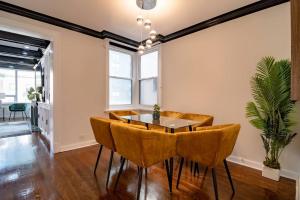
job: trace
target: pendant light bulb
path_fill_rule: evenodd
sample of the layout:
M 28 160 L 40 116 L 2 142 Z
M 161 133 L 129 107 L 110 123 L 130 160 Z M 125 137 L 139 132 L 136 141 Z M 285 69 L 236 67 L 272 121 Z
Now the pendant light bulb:
M 156 37 L 157 33 L 155 30 L 151 30 L 149 34 L 150 37 L 153 41 Z
M 149 50 L 152 46 L 152 40 L 148 39 L 146 42 L 146 46 Z
M 137 18 L 137 23 L 138 25 L 142 25 L 144 20 L 143 17 L 144 16 L 138 15 Z
M 144 53 L 145 47 L 141 44 L 138 48 L 138 52 L 139 54 L 143 54 Z
M 145 29 L 150 29 L 151 27 L 151 21 L 148 19 L 146 19 L 144 25 Z

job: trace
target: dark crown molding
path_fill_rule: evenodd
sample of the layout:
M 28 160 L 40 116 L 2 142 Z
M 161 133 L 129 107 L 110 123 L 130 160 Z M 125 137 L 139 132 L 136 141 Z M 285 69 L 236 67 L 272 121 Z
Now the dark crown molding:
M 164 43 L 193 33 L 220 24 L 237 18 L 257 12 L 289 1 L 290 0 L 262 0 L 257 2 L 256 2 L 240 8 L 215 17 L 186 28 L 170 34 L 163 37 L 160 41 Z
M 98 38 L 103 39 L 107 38 L 111 39 L 136 47 L 141 43 L 122 36 L 112 33 L 108 31 L 104 30 L 100 32 L 86 27 L 69 22 L 53 17 L 37 12 L 14 5 L 6 2 L 0 1 L 0 10 L 19 15 L 50 24 L 71 30 L 84 34 Z M 288 0 L 262 0 L 248 5 L 226 13 L 183 29 L 167 35 L 166 36 L 160 35 L 157 39 L 157 41 L 164 43 L 187 35 L 220 24 L 237 18 L 269 8 L 290 1 Z

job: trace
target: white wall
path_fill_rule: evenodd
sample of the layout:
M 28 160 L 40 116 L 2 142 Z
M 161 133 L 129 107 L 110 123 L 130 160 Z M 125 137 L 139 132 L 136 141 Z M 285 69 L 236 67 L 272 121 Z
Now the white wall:
M 0 29 L 9 30 L 33 36 L 51 40 L 54 48 L 53 84 L 52 105 L 54 119 L 53 124 L 54 125 L 52 135 L 54 132 L 55 152 L 59 151 L 66 150 L 84 145 L 92 144 L 94 139 L 89 122 L 89 117 L 93 115 L 102 115 L 105 107 L 105 50 L 104 41 L 96 38 L 85 35 L 72 31 L 18 16 L 4 12 L 0 12 Z
M 249 81 L 251 76 L 255 73 L 256 63 L 264 56 L 270 55 L 279 58 L 290 58 L 290 20 L 289 3 L 284 4 L 215 26 L 170 42 L 163 44 L 163 75 L 162 79 L 163 93 L 162 105 L 164 109 L 210 114 L 214 116 L 216 124 L 223 123 L 240 123 L 242 127 L 233 155 L 235 159 L 243 158 L 246 163 L 254 167 L 259 167 L 264 158 L 264 151 L 261 140 L 259 135 L 260 131 L 251 126 L 245 116 L 245 107 L 247 102 L 252 100 Z M 286 176 L 291 176 L 296 175 L 291 172 L 300 173 L 300 136 L 287 148 L 282 156 L 282 167 Z M 298 104 L 298 116 L 300 111 Z M 300 133 L 300 127 L 296 129 Z

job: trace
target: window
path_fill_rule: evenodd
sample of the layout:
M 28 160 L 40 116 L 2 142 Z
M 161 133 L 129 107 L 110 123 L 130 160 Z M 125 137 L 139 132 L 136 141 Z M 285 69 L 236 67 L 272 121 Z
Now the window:
M 109 51 L 109 105 L 131 105 L 132 103 L 132 55 L 128 52 L 111 49 Z
M 31 86 L 32 87 L 35 88 L 36 83 L 35 82 L 35 71 L 20 70 L 10 69 L 0 68 L 0 93 L 5 93 L 5 99 L 2 100 L 3 103 L 22 102 L 30 102 L 27 97 L 27 92 Z
M 27 92 L 30 88 L 31 87 L 35 88 L 35 72 L 33 71 L 26 71 L 18 70 L 17 73 L 17 102 L 30 102 L 27 97 Z
M 154 51 L 147 54 L 142 55 L 140 59 L 140 78 L 139 82 L 140 94 L 140 104 L 145 105 L 153 105 L 158 103 L 158 89 L 157 85 L 158 81 L 158 51 Z
M 3 103 L 13 102 L 15 101 L 16 93 L 16 75 L 15 70 L 10 69 L 0 68 L 0 93 L 5 93 L 5 99 L 2 100 Z

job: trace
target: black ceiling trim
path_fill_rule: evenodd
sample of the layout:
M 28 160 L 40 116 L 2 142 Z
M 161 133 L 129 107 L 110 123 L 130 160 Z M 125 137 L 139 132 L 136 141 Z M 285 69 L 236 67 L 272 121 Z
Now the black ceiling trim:
M 103 39 L 107 38 L 115 40 L 119 42 L 137 47 L 141 43 L 127 38 L 104 30 L 100 32 L 86 27 L 69 22 L 53 17 L 34 11 L 18 6 L 1 1 L 0 2 L 0 10 L 26 17 L 43 22 L 64 28 L 78 32 L 84 34 L 98 38 Z M 290 1 L 288 0 L 262 0 L 248 5 L 226 13 L 194 25 L 186 28 L 164 36 L 159 34 L 157 41 L 164 43 L 187 35 L 222 23 L 244 16 L 253 13 L 278 5 Z
M 0 53 L 14 56 L 18 56 L 22 57 L 31 58 L 40 59 L 43 55 L 42 50 L 40 49 L 37 51 L 29 50 L 13 47 L 2 45 L 0 45 Z
M 104 38 L 107 38 L 115 40 L 129 45 L 137 47 L 139 44 L 139 42 L 127 38 L 113 33 L 105 30 L 103 30 L 102 33 Z
M 12 64 L 8 62 L 0 62 L 0 68 L 15 69 L 25 70 L 29 70 L 34 71 L 33 66 L 34 68 L 34 65 L 30 66 L 31 65 L 14 64 Z
M 288 0 L 263 0 L 256 2 L 243 7 L 237 9 L 218 16 L 186 28 L 170 34 L 165 36 L 160 39 L 160 41 L 164 43 L 193 33 L 214 26 L 234 19 L 253 13 L 284 3 L 290 1 Z
M 118 43 L 113 42 L 109 42 L 110 45 L 120 48 L 130 51 L 135 52 L 137 52 L 137 49 L 132 48 Z
M 1 40 L 9 42 L 17 43 L 25 45 L 32 46 L 45 49 L 50 43 L 50 41 L 41 39 L 28 36 L 18 34 L 4 31 L 0 30 L 0 40 Z M 1 4 L 0 7 L 1 9 Z
M 38 63 L 39 62 L 35 59 L 30 59 L 15 57 L 0 55 L 0 62 L 5 62 L 13 64 L 17 64 L 30 65 L 34 65 Z

